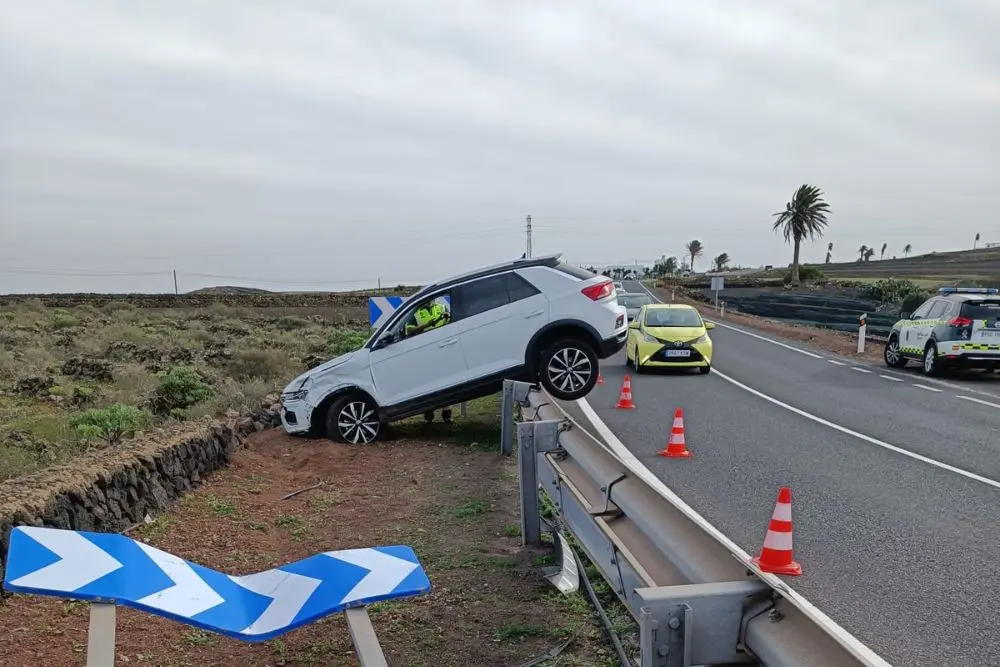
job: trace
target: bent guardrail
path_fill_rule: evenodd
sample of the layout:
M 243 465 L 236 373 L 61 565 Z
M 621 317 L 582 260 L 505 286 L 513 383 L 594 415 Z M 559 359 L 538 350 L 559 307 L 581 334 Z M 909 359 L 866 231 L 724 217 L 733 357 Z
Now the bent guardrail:
M 555 531 L 569 531 L 639 624 L 641 667 L 687 667 L 691 665 L 760 664 L 770 667 L 890 667 L 886 662 L 773 575 L 761 572 L 740 547 L 717 531 L 626 452 L 616 452 L 583 429 L 555 401 L 528 384 L 508 381 L 503 392 L 503 423 L 511 423 L 516 403 L 522 407 L 523 421 L 517 424 L 522 540 L 525 545 L 541 543 L 540 491 L 545 494 L 555 508 Z M 502 433 L 501 452 L 511 452 L 515 435 L 510 427 Z
M 344 612 L 358 658 L 364 667 L 387 667 L 387 663 L 364 605 L 378 601 L 418 595 L 430 591 L 430 583 L 412 548 L 404 546 L 353 549 L 327 552 L 256 574 L 232 576 L 206 568 L 117 533 L 98 533 L 19 525 L 11 531 L 3 588 L 15 592 L 91 601 L 86 667 L 114 667 L 116 605 L 124 605 L 233 638 L 260 643 L 335 613 Z

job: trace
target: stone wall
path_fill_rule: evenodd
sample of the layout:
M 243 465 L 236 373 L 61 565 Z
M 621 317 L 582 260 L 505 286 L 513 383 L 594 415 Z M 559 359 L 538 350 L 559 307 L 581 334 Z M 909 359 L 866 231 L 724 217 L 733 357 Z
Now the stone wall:
M 51 468 L 0 484 L 0 575 L 1 579 L 11 528 L 18 525 L 31 525 L 103 532 L 119 532 L 143 521 L 146 514 L 156 515 L 164 510 L 177 498 L 199 484 L 207 475 L 226 465 L 243 442 L 243 436 L 276 424 L 277 416 L 269 405 L 255 415 L 224 424 L 208 418 L 154 431 L 116 447 L 102 450 L 81 457 L 66 465 Z

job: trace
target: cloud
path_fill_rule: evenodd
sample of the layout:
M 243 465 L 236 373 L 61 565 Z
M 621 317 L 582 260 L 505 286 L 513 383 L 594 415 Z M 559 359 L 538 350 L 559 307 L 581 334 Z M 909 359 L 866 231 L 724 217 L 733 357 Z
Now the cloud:
M 535 251 L 560 251 L 584 261 L 643 259 L 682 252 L 684 241 L 700 237 L 711 255 L 726 251 L 740 264 L 781 263 L 790 252 L 768 231 L 769 217 L 802 181 L 825 189 L 835 211 L 827 238 L 838 247 L 912 243 L 917 250 L 965 246 L 976 231 L 1000 237 L 993 215 L 1000 198 L 994 186 L 1000 163 L 1000 48 L 992 37 L 1000 27 L 1000 11 L 988 0 L 811 3 L 800 0 L 611 3 L 364 0 L 277 2 L 38 2 L 0 8 L 0 121 L 0 264 L 90 268 L 99 255 L 129 267 L 152 246 L 192 273 L 221 273 L 210 248 L 229 247 L 226 272 L 281 281 L 307 276 L 346 281 L 377 264 L 395 280 L 424 279 L 521 254 L 525 214 L 536 220 Z M 0 284 L 65 286 L 65 277 L 0 275 Z M 825 243 L 805 247 L 806 258 L 822 258 Z

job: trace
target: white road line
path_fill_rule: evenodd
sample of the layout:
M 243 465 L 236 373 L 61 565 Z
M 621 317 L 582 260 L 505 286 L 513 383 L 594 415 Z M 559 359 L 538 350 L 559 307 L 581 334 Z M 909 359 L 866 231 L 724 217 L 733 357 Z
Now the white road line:
M 760 340 L 816 359 L 824 359 L 822 355 L 817 354 L 754 333 L 729 325 L 713 320 L 707 320 L 711 321 L 718 327 L 735 331 L 740 333 Z M 640 286 L 655 300 L 662 303 L 660 299 L 648 289 L 645 285 L 640 282 Z
M 862 373 L 870 374 L 872 371 L 868 369 L 860 367 L 851 367 L 851 370 Z
M 914 383 L 913 386 L 921 388 L 929 391 L 936 392 L 942 392 L 942 389 L 937 388 L 922 384 L 918 383 Z
M 903 382 L 903 380 L 899 378 L 890 375 L 880 374 L 881 378 L 895 382 Z
M 957 395 L 956 398 L 963 400 L 969 401 L 984 405 L 989 406 L 996 408 L 1000 408 L 1000 404 L 987 401 L 968 396 L 961 395 Z
M 1000 482 L 902 448 L 845 427 L 788 404 L 752 388 L 734 379 L 715 369 L 713 375 L 777 406 L 845 434 L 852 436 L 869 443 L 936 467 L 982 483 L 1000 490 Z
M 857 657 L 872 667 L 892 667 L 887 662 L 791 587 L 788 583 L 775 575 L 762 572 L 750 562 L 750 555 L 684 501 L 635 457 L 592 408 L 584 397 L 575 402 L 601 437 L 619 459 L 663 497 L 673 504 L 678 510 L 731 552 L 774 589 L 780 591 L 785 598 L 821 627 L 833 638 Z
M 828 362 L 835 365 L 842 366 L 847 365 L 843 362 L 837 360 L 831 359 L 827 359 Z

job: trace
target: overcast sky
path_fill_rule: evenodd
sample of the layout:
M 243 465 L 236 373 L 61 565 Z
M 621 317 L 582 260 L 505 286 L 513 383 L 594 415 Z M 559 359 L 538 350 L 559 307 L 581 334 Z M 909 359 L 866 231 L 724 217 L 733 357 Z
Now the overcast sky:
M 171 269 L 178 269 L 181 291 L 212 284 L 239 284 L 276 289 L 352 287 L 422 281 L 522 255 L 525 215 L 533 215 L 535 255 L 556 251 L 585 264 L 682 255 L 685 241 L 701 238 L 708 259 L 724 251 L 742 265 L 789 262 L 792 252 L 768 227 L 798 184 L 813 183 L 824 189 L 833 211 L 827 237 L 804 247 L 803 259 L 822 262 L 827 240 L 835 243 L 834 259 L 852 259 L 860 245 L 889 244 L 888 254 L 970 247 L 975 233 L 1000 243 L 1000 4 L 995 0 L 704 0 L 692 1 L 278 0 L 64 1 L 0 2 L 0 292 L 172 290 Z

